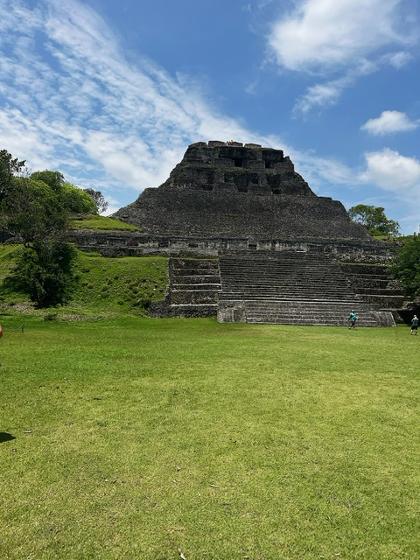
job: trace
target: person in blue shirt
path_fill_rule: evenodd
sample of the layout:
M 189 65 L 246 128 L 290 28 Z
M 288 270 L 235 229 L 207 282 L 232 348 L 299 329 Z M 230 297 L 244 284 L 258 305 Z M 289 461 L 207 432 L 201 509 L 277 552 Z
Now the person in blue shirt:
M 355 328 L 358 320 L 358 315 L 354 312 L 356 311 L 352 310 L 348 318 L 349 322 L 350 322 L 349 329 Z

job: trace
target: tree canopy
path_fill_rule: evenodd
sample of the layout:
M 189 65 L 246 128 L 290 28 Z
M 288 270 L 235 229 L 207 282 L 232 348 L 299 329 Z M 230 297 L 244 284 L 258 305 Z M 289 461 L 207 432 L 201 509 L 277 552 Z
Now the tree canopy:
M 413 236 L 405 241 L 398 253 L 393 267 L 394 275 L 400 280 L 406 291 L 411 297 L 420 296 L 420 236 Z
M 361 204 L 349 208 L 349 217 L 356 223 L 358 223 L 366 227 L 371 235 L 378 235 L 395 236 L 399 234 L 399 226 L 398 222 L 388 218 L 386 215 L 383 207 L 378 207 Z
M 21 172 L 25 165 L 25 161 L 20 161 L 12 156 L 8 151 L 3 149 L 4 150 L 0 150 L 0 203 L 7 193 L 12 184 L 14 176 Z
M 76 253 L 72 245 L 66 241 L 70 214 L 89 214 L 97 212 L 97 207 L 93 198 L 82 189 L 66 181 L 61 172 L 51 170 L 37 171 L 28 176 L 20 176 L 25 163 L 15 158 L 5 150 L 1 150 L 0 155 L 0 214 L 2 218 L 1 226 L 13 235 L 19 236 L 24 246 L 17 261 L 14 277 L 17 286 L 24 291 L 40 306 L 48 306 L 63 303 L 69 297 L 74 279 L 73 266 Z
M 108 203 L 105 199 L 102 193 L 91 188 L 88 188 L 84 189 L 85 194 L 86 193 L 92 198 L 95 203 L 97 213 L 101 213 L 106 211 L 108 207 Z

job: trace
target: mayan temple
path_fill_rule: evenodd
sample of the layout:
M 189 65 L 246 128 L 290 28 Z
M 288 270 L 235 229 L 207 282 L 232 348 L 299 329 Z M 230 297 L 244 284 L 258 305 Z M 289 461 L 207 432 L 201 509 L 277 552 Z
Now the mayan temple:
M 307 183 L 295 170 L 292 161 L 280 150 L 235 142 L 210 141 L 190 144 L 183 158 L 160 187 L 145 189 L 136 201 L 115 213 L 120 219 L 138 226 L 140 232 L 78 233 L 78 244 L 85 248 L 95 248 L 107 255 L 136 255 L 161 254 L 170 256 L 167 298 L 155 311 L 160 314 L 186 316 L 217 315 L 220 322 L 235 321 L 258 323 L 316 324 L 344 324 L 351 309 L 358 311 L 361 326 L 394 325 L 393 311 L 403 306 L 403 294 L 390 277 L 388 263 L 392 256 L 390 246 L 372 239 L 365 228 L 352 222 L 340 201 L 315 195 Z

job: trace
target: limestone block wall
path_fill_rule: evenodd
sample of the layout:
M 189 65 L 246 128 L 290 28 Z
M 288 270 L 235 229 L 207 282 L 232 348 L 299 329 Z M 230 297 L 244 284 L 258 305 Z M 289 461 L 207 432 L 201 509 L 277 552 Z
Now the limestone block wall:
M 369 235 L 363 227 L 350 221 L 342 204 L 329 198 L 319 197 L 279 195 L 261 195 L 226 191 L 222 197 L 213 192 L 201 192 L 198 198 L 196 192 L 188 190 L 176 190 L 146 189 L 138 201 L 118 212 L 118 217 L 142 227 L 147 233 L 186 236 L 262 236 L 270 238 L 284 237 L 293 239 L 300 238 L 341 239 L 339 238 L 370 240 Z
M 108 231 L 104 232 L 84 230 L 76 230 L 69 235 L 69 239 L 83 250 L 92 250 L 97 251 L 106 256 L 128 256 L 155 255 L 178 256 L 186 255 L 193 256 L 217 256 L 223 254 L 247 251 L 264 252 L 299 251 L 324 253 L 333 255 L 342 262 L 363 263 L 387 263 L 392 259 L 396 249 L 392 244 L 370 240 L 366 241 L 350 240 L 326 240 L 311 238 L 297 238 L 293 239 L 261 237 L 197 236 L 189 236 L 153 235 L 142 233 L 119 231 Z
M 269 239 L 282 238 L 352 239 L 369 240 L 369 236 L 365 228 L 351 222 L 342 204 L 329 198 L 316 196 L 307 183 L 295 170 L 292 161 L 282 151 L 251 144 L 212 141 L 193 144 L 189 146 L 182 160 L 172 171 L 167 181 L 157 188 L 146 188 L 135 202 L 117 212 L 116 217 L 141 227 L 143 231 L 153 235 L 219 237 L 264 237 Z

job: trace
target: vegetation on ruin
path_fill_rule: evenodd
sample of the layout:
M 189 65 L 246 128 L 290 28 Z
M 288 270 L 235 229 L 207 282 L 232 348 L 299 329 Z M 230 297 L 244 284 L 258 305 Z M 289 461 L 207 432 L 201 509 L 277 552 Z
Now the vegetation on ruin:
M 80 213 L 95 212 L 96 205 L 92 197 L 84 191 L 65 181 L 64 177 L 60 172 L 48 170 L 35 172 L 28 176 L 25 167 L 25 162 L 15 159 L 7 150 L 0 150 L 0 202 L 1 228 L 10 235 L 18 237 L 23 245 L 18 254 L 13 272 L 14 284 L 19 291 L 26 293 L 38 307 L 48 307 L 68 302 L 75 282 L 74 265 L 76 253 L 72 245 L 67 242 L 66 237 L 70 213 Z
M 358 205 L 351 207 L 348 212 L 351 219 L 355 222 L 366 227 L 371 235 L 378 239 L 383 240 L 398 236 L 400 227 L 398 222 L 387 217 L 383 207 L 378 207 L 362 204 L 358 204 Z
M 116 218 L 89 214 L 85 216 L 80 216 L 76 218 L 72 218 L 70 222 L 70 228 L 80 230 L 94 230 L 98 231 L 102 230 L 127 231 L 139 231 L 139 228 L 131 224 L 122 221 Z
M 399 250 L 394 263 L 393 270 L 394 275 L 399 279 L 407 294 L 413 297 L 420 296 L 420 236 L 412 236 L 405 239 L 403 244 Z
M 410 337 L 407 328 L 350 330 L 335 328 L 218 324 L 215 320 L 149 319 L 122 318 L 112 321 L 54 322 L 28 317 L 22 334 L 21 318 L 2 316 L 5 335 L 0 341 L 2 416 L 0 431 L 1 471 L 5 480 L 0 497 L 1 526 L 0 557 L 11 559 L 172 559 L 266 560 L 373 559 L 390 560 L 419 557 L 419 546 L 416 528 L 418 388 L 418 337 Z
M 116 314 L 145 314 L 151 302 L 163 299 L 167 283 L 167 259 L 163 257 L 134 257 L 106 258 L 94 253 L 85 253 L 77 251 L 74 271 L 75 277 L 74 289 L 71 298 L 66 304 L 48 310 L 49 314 L 57 313 L 58 317 L 71 315 L 82 318 L 91 316 L 100 317 Z M 17 289 L 16 283 L 10 279 L 19 250 L 19 246 L 9 245 L 0 246 L 0 307 L 8 311 L 34 313 L 34 309 L 28 305 L 28 299 L 26 295 Z M 37 314 L 44 316 L 46 311 L 41 309 Z

